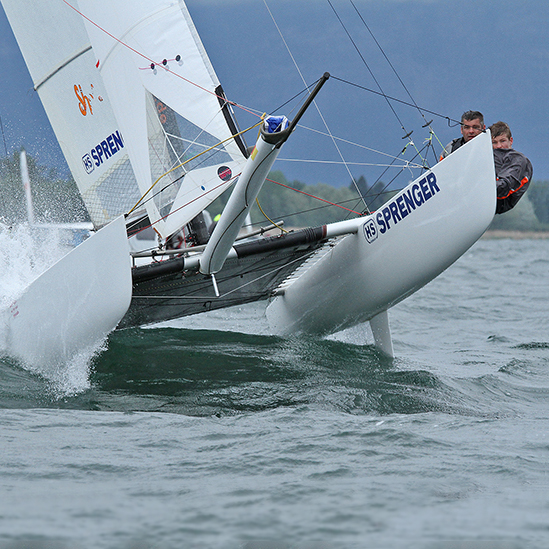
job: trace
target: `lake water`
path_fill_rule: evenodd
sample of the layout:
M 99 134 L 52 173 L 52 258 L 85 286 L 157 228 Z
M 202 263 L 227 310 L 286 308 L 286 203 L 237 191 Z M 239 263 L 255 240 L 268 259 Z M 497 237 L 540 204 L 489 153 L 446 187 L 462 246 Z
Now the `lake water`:
M 0 361 L 0 549 L 94 549 L 211 548 L 281 549 L 298 548 L 516 549 L 549 548 L 549 240 L 482 240 L 440 277 L 390 312 L 396 358 L 392 361 L 375 351 L 368 328 L 357 328 L 328 339 L 302 338 L 284 339 L 267 335 L 259 305 L 212 314 L 209 318 L 187 319 L 152 328 L 113 333 L 101 355 L 62 366 L 48 380 L 4 357 Z

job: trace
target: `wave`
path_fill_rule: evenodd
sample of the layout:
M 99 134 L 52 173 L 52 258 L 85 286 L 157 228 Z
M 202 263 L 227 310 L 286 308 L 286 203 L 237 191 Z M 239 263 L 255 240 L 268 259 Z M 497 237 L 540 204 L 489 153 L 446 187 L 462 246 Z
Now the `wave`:
M 0 396 L 0 407 L 30 405 L 96 410 L 131 411 L 161 411 L 194 416 L 224 416 L 279 408 L 304 406 L 350 414 L 388 415 L 440 412 L 467 416 L 484 417 L 515 413 L 512 406 L 501 407 L 503 395 L 513 389 L 507 380 L 509 373 L 500 371 L 491 376 L 467 379 L 453 378 L 432 373 L 427 365 L 423 368 L 404 360 L 392 360 L 379 353 L 373 346 L 303 337 L 286 339 L 278 337 L 217 331 L 158 328 L 124 330 L 110 335 L 107 349 L 92 360 L 83 390 L 72 394 L 59 388 L 64 384 L 40 378 L 6 360 L 0 361 L 0 375 L 3 380 Z M 80 366 L 76 371 L 88 371 Z
M 538 288 L 532 279 L 519 289 L 533 293 L 531 298 L 508 295 L 503 302 L 497 292 L 507 278 L 509 267 L 495 269 L 479 268 L 476 262 L 487 263 L 499 256 L 497 242 L 481 242 L 479 247 L 433 283 L 390 311 L 398 358 L 390 360 L 364 341 L 372 340 L 364 326 L 324 339 L 309 337 L 280 338 L 268 335 L 265 327 L 263 306 L 256 304 L 174 321 L 144 329 L 124 330 L 112 333 L 100 351 L 86 350 L 71 364 L 62 364 L 47 376 L 6 356 L 0 359 L 0 407 L 38 406 L 101 410 L 138 411 L 164 411 L 196 416 L 240 414 L 286 407 L 304 406 L 350 414 L 390 415 L 440 412 L 480 418 L 519 414 L 547 398 L 547 364 L 549 344 L 544 337 L 545 302 L 537 297 Z M 522 261 L 525 265 L 532 265 L 533 251 Z M 460 296 L 467 281 L 467 298 Z M 474 293 L 481 287 L 481 299 Z M 546 252 L 537 250 L 535 258 Z
M 53 381 L 28 372 L 9 359 L 0 360 L 0 407 L 8 408 L 37 406 L 91 410 L 165 412 L 194 416 L 223 416 L 286 408 L 303 407 L 346 414 L 380 416 L 439 413 L 487 419 L 520 414 L 528 407 L 537 406 L 546 401 L 549 391 L 546 374 L 536 354 L 540 352 L 540 346 L 527 345 L 524 351 L 532 355 L 530 359 L 514 358 L 498 368 L 487 368 L 485 363 L 473 364 L 467 356 L 460 358 L 463 374 L 457 373 L 456 364 L 417 363 L 408 359 L 390 359 L 380 353 L 371 345 L 360 345 L 337 340 L 300 337 L 286 339 L 272 336 L 212 330 L 169 328 L 123 330 L 110 335 L 106 349 L 85 365 L 76 365 L 74 371 Z M 71 393 L 68 388 L 79 384 L 82 390 Z M 78 383 L 70 376 L 84 375 Z M 544 343 L 541 353 L 548 347 Z

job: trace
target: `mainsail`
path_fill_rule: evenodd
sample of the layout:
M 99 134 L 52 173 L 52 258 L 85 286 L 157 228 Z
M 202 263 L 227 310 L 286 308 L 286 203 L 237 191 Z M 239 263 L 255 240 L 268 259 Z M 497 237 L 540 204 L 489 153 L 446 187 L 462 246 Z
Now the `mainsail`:
M 141 196 L 128 156 L 124 139 L 113 112 L 99 72 L 95 66 L 96 57 L 92 50 L 81 16 L 60 0 L 38 2 L 34 0 L 1 0 L 31 75 L 35 89 L 39 95 L 94 225 L 98 228 L 108 223 L 121 214 L 128 212 Z
M 107 89 L 151 222 L 162 236 L 167 237 L 191 220 L 230 185 L 241 170 L 246 160 L 245 149 L 233 136 L 234 132 L 227 120 L 227 106 L 219 83 L 184 3 L 165 0 L 152 3 L 145 0 L 80 0 L 79 7 L 86 21 L 86 28 L 96 56 L 100 74 Z
M 41 99 L 94 225 L 100 227 L 131 210 L 136 216 L 147 214 L 156 231 L 166 238 L 190 221 L 235 181 L 246 161 L 246 148 L 238 136 L 221 87 L 184 3 L 172 2 L 82 0 L 78 3 L 61 0 L 1 0 Z

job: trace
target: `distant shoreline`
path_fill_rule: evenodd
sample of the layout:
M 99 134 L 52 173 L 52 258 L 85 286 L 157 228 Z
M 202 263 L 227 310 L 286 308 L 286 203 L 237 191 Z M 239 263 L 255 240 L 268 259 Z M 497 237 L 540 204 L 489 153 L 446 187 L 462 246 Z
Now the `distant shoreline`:
M 528 231 L 506 230 L 487 230 L 481 238 L 492 239 L 504 239 L 508 238 L 513 239 L 545 239 L 549 238 L 549 232 L 545 231 Z

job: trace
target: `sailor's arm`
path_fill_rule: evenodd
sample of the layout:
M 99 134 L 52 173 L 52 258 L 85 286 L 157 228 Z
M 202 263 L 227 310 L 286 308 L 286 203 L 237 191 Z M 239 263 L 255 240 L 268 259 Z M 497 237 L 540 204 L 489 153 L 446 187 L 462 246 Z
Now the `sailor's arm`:
M 497 188 L 498 214 L 511 209 L 519 200 L 526 191 L 531 181 L 533 170 L 530 161 L 523 155 L 515 151 L 509 151 L 505 156 L 501 165 L 496 162 L 496 180 Z M 504 202 L 507 206 L 503 207 Z
M 522 154 L 515 151 L 509 151 L 505 158 L 501 168 L 496 168 L 497 190 L 498 198 L 503 198 L 519 191 L 523 194 L 527 188 L 532 176 L 532 166 L 529 160 Z

